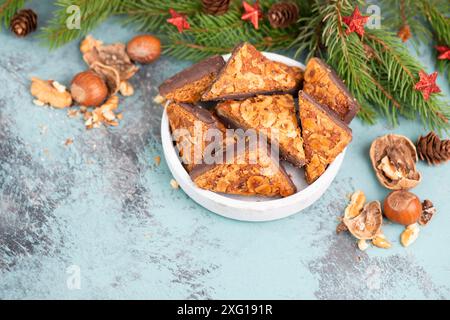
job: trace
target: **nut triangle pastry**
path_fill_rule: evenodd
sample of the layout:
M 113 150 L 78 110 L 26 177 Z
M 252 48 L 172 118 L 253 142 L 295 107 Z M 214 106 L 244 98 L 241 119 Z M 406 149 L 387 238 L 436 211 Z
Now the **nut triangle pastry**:
M 341 120 L 349 124 L 361 107 L 356 100 L 351 94 L 343 82 L 331 68 L 319 58 L 311 58 L 308 62 L 306 67 L 303 91 L 311 96 L 319 103 L 327 106 L 338 114 Z
M 303 140 L 301 136 L 301 131 L 298 124 L 296 115 L 294 98 L 290 95 L 286 94 L 284 95 L 273 95 L 267 96 L 259 95 L 255 97 L 239 101 L 234 101 L 230 100 L 219 103 L 216 107 L 216 114 L 225 122 L 229 122 L 233 127 L 241 128 L 245 130 L 252 129 L 264 134 L 271 140 L 271 144 L 275 142 L 279 144 L 280 152 L 282 157 L 299 168 L 305 164 L 305 155 L 303 147 Z
M 294 92 L 298 87 L 301 81 L 302 73 L 289 70 L 286 66 L 268 59 L 252 45 L 248 43 L 243 43 L 234 49 L 230 58 L 210 88 L 203 95 L 201 100 L 206 101 L 236 99 L 242 99 L 259 94 Z
M 311 184 L 321 176 L 328 166 L 345 148 L 352 141 L 352 130 L 342 121 L 338 117 L 334 112 L 316 102 L 311 96 L 301 90 L 299 93 L 299 112 L 302 129 L 306 159 L 305 173 L 307 182 Z
M 211 112 L 198 106 L 182 103 L 171 102 L 166 109 L 169 120 L 169 124 L 182 162 L 188 172 L 190 172 L 194 165 L 203 162 L 204 154 L 210 143 L 214 143 L 214 140 L 208 141 L 205 138 L 209 129 L 213 129 L 221 135 L 222 140 L 218 149 L 221 149 L 225 139 L 226 128 Z
M 229 145 L 222 154 L 223 158 L 222 163 L 212 164 L 203 164 L 194 166 L 190 174 L 191 178 L 198 187 L 208 190 L 222 193 L 249 196 L 282 197 L 286 197 L 296 192 L 295 186 L 277 158 L 271 152 L 270 147 L 256 147 L 247 146 L 239 149 L 236 143 Z M 232 151 L 232 156 L 228 155 Z
M 196 103 L 201 100 L 201 95 L 208 89 L 225 63 L 224 59 L 220 56 L 217 55 L 203 60 L 176 74 L 162 83 L 159 87 L 160 95 L 164 96 L 167 100 L 172 100 L 177 102 L 192 103 Z

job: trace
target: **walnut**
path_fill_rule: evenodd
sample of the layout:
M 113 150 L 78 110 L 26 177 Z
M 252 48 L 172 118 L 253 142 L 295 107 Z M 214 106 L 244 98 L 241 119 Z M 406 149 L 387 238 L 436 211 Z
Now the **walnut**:
M 85 126 L 89 129 L 94 128 L 98 128 L 102 124 L 110 126 L 119 126 L 117 115 L 113 112 L 118 108 L 119 98 L 116 96 L 111 96 L 103 105 L 95 109 L 91 112 L 86 112 L 84 116 L 86 121 L 85 122 Z
M 61 85 L 57 82 L 52 80 L 43 80 L 33 76 L 31 87 L 31 94 L 40 102 L 34 102 L 37 104 L 48 104 L 53 107 L 60 108 L 65 108 L 71 106 L 72 102 L 72 98 L 71 93 L 67 91 L 65 87 Z
M 361 191 L 357 191 L 352 194 L 350 204 L 346 207 L 344 217 L 348 219 L 350 219 L 354 218 L 360 214 L 361 210 L 362 210 L 366 200 L 365 194 Z
M 113 96 L 114 95 L 119 91 L 121 83 L 120 75 L 118 71 L 113 67 L 103 64 L 97 61 L 91 65 L 91 69 L 103 79 L 106 84 L 108 88 L 109 96 Z
M 420 225 L 427 225 L 433 216 L 436 212 L 436 209 L 433 204 L 430 200 L 427 199 L 423 201 L 422 206 L 422 213 L 418 221 Z
M 377 201 L 373 201 L 366 204 L 361 211 L 356 217 L 344 217 L 343 221 L 352 235 L 358 239 L 366 240 L 375 238 L 380 233 L 382 222 L 382 212 L 380 203 Z
M 122 95 L 125 96 L 132 96 L 134 93 L 134 88 L 131 84 L 130 82 L 126 81 L 122 81 L 120 84 L 119 90 Z
M 126 45 L 119 43 L 108 45 L 103 45 L 92 37 L 90 39 L 86 38 L 86 42 L 83 47 L 84 40 L 80 49 L 85 52 L 83 54 L 83 58 L 90 67 L 96 62 L 116 69 L 119 74 L 121 80 L 127 80 L 133 76 L 138 71 L 138 67 L 132 63 L 126 51 Z
M 99 40 L 96 40 L 92 35 L 88 35 L 81 43 L 80 46 L 80 50 L 82 54 L 84 54 L 90 51 L 96 47 L 99 47 L 103 45 L 103 42 Z
M 370 156 L 374 170 L 380 183 L 389 189 L 393 190 L 410 189 L 416 186 L 421 180 L 421 175 L 417 170 L 415 164 L 418 158 L 415 146 L 408 138 L 400 135 L 389 134 L 384 136 L 380 137 L 373 141 L 370 150 Z

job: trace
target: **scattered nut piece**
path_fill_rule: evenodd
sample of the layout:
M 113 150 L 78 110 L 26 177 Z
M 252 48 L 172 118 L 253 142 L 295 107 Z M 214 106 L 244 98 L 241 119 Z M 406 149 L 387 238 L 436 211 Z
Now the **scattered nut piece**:
M 337 226 L 336 229 L 336 233 L 339 234 L 342 232 L 348 231 L 348 229 L 346 225 L 341 221 Z
M 366 240 L 362 239 L 360 240 L 358 240 L 357 244 L 359 249 L 362 251 L 365 251 L 368 247 L 368 242 L 367 244 Z
M 352 194 L 350 204 L 346 207 L 344 217 L 348 219 L 350 219 L 354 218 L 359 215 L 363 207 L 366 200 L 365 194 L 361 191 L 358 190 Z
M 85 53 L 92 50 L 93 48 L 101 46 L 103 43 L 103 42 L 92 37 L 92 35 L 88 35 L 81 43 L 80 48 L 81 53 Z
M 122 95 L 126 97 L 128 96 L 132 96 L 134 93 L 134 89 L 130 82 L 126 81 L 122 81 L 120 84 L 119 90 Z
M 392 245 L 391 244 L 386 238 L 384 235 L 385 234 L 380 234 L 376 236 L 372 239 L 373 246 L 374 245 L 377 247 L 385 249 L 391 248 Z
M 436 209 L 433 204 L 430 200 L 427 199 L 423 201 L 422 206 L 422 213 L 418 221 L 420 225 L 427 225 L 433 216 L 436 212 Z
M 154 97 L 153 101 L 156 103 L 161 104 L 163 105 L 166 101 L 166 100 L 163 96 L 159 95 L 158 95 Z
M 115 120 L 116 118 L 115 114 L 110 110 L 106 110 L 103 112 L 103 116 L 106 120 L 111 121 Z
M 44 106 L 47 105 L 43 102 L 37 99 L 34 99 L 33 102 L 35 105 L 40 106 Z
M 52 84 L 55 89 L 57 89 L 58 92 L 62 93 L 66 92 L 67 88 L 63 85 L 56 81 L 53 81 Z
M 65 144 L 65 146 L 71 145 L 73 143 L 73 139 L 71 138 L 70 138 L 66 139 L 66 140 L 64 144 Z
M 179 185 L 177 181 L 173 179 L 171 179 L 170 184 L 173 189 L 178 189 L 179 187 Z
M 68 117 L 73 118 L 77 117 L 79 114 L 80 113 L 79 110 L 73 109 L 69 109 L 67 112 Z
M 54 107 L 58 108 L 62 108 L 69 107 L 72 103 L 72 99 L 71 94 L 67 91 L 60 92 L 61 88 L 57 89 L 53 84 L 55 81 L 48 80 L 44 80 L 34 77 L 33 76 L 31 87 L 31 93 L 36 99 L 45 104 L 48 104 Z
M 159 166 L 161 161 L 161 157 L 159 156 L 155 156 L 154 159 L 155 164 L 158 166 Z
M 419 226 L 416 222 L 414 224 L 407 226 L 401 235 L 401 242 L 404 247 L 408 247 L 410 245 L 414 242 L 415 242 L 418 237 L 420 230 Z
M 123 118 L 123 114 L 122 113 L 118 113 L 117 115 L 116 113 L 116 117 L 118 120 L 122 120 Z

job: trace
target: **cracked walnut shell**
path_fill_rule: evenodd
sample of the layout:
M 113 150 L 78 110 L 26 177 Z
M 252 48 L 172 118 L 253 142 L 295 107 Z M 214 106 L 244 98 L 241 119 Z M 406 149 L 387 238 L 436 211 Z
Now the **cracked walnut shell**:
M 80 49 L 83 54 L 83 58 L 90 68 L 96 62 L 114 68 L 118 73 L 120 77 L 120 80 L 128 80 L 138 71 L 138 67 L 131 61 L 127 53 L 125 44 L 121 43 L 117 43 L 109 45 L 103 45 L 102 42 L 98 41 L 92 37 L 88 36 L 82 43 Z
M 421 175 L 416 168 L 415 164 L 418 158 L 415 146 L 408 138 L 400 135 L 389 134 L 373 140 L 370 150 L 370 158 L 378 179 L 382 185 L 391 190 L 399 190 L 410 189 L 418 185 L 421 180 Z
M 363 240 L 367 240 L 375 238 L 380 233 L 382 222 L 382 212 L 380 202 L 376 201 L 373 201 L 366 204 L 361 211 L 360 214 L 352 218 L 348 217 L 344 217 L 343 221 L 352 235 L 358 239 Z

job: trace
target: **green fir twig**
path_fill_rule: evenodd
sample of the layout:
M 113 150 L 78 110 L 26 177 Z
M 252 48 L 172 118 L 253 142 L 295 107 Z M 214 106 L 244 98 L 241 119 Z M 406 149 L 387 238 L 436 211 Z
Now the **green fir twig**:
M 12 18 L 18 10 L 19 10 L 25 6 L 26 0 L 0 0 L 0 31 L 3 25 L 6 28 L 8 28 L 10 24 Z

